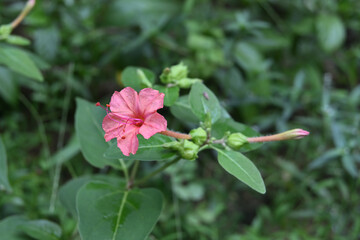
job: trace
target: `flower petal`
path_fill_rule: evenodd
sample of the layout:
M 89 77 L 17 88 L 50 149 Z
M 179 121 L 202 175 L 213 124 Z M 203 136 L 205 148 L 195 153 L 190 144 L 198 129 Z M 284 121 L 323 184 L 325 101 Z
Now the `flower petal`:
M 117 140 L 117 145 L 125 156 L 129 156 L 131 154 L 129 153 L 135 154 L 138 149 L 139 144 L 138 140 L 137 135 L 139 131 L 139 128 L 135 126 L 131 125 L 127 125 L 125 129 L 126 129 L 123 135 L 118 137 Z
M 145 117 L 150 114 L 154 113 L 157 109 L 163 108 L 164 97 L 164 93 L 160 93 L 159 91 L 149 88 L 144 88 L 146 89 L 142 89 L 139 93 L 139 99 L 140 113 Z
M 156 112 L 152 114 L 147 116 L 144 122 L 140 128 L 139 131 L 140 134 L 146 139 L 150 138 L 150 137 L 159 132 L 165 131 L 167 128 L 167 122 L 165 118 L 161 115 L 158 113 Z
M 139 102 L 138 93 L 133 89 L 129 87 L 126 87 L 119 92 L 115 91 L 111 98 L 110 105 L 110 111 L 118 113 L 127 116 L 131 117 L 135 117 L 139 112 Z
M 114 114 L 113 113 L 109 113 L 109 114 L 105 116 L 102 123 L 102 127 L 105 132 L 105 136 L 104 137 L 106 141 L 110 141 L 112 139 L 117 137 L 122 133 L 123 133 L 124 122 L 120 119 Z

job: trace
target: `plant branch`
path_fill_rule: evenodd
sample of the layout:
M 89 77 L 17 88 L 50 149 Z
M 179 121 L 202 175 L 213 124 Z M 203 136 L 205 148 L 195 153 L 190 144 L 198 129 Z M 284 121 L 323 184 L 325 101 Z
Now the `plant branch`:
M 34 6 L 36 1 L 34 0 L 28 0 L 28 1 L 22 11 L 18 16 L 11 24 L 12 29 L 16 28 L 28 14 L 30 11 Z

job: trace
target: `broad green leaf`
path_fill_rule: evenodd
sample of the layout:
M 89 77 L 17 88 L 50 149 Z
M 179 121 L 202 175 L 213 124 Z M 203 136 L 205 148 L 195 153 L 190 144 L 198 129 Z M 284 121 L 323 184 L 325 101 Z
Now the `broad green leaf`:
M 178 119 L 182 121 L 193 123 L 198 123 L 198 119 L 194 114 L 191 109 L 189 102 L 189 96 L 187 95 L 186 95 L 179 97 L 179 98 L 170 108 L 171 113 Z
M 179 87 L 176 86 L 172 87 L 167 87 L 159 85 L 155 85 L 154 88 L 165 94 L 164 101 L 164 105 L 167 106 L 171 106 L 176 102 L 179 97 L 179 91 L 180 91 Z
M 3 45 L 0 45 L 0 63 L 5 65 L 11 69 L 12 70 L 25 76 L 39 81 L 43 81 L 43 77 L 41 73 L 37 67 L 34 63 L 25 52 L 20 49 Z
M 221 116 L 222 112 L 222 107 L 221 107 L 217 98 L 210 89 L 207 88 L 204 84 L 200 83 L 195 83 L 194 85 L 193 83 L 189 96 L 189 101 L 191 108 L 193 112 L 199 119 L 203 121 L 205 120 L 208 113 L 209 113 L 211 118 L 212 122 L 216 122 Z
M 253 163 L 249 159 L 239 152 L 228 150 L 221 150 L 223 149 L 213 147 L 218 153 L 218 161 L 221 166 L 228 172 L 253 189 L 258 192 L 264 194 L 266 190 L 263 180 L 259 171 Z
M 223 118 L 218 121 L 212 125 L 212 133 L 211 131 L 212 136 L 217 138 L 218 139 L 222 138 L 227 131 L 231 133 L 235 133 L 239 132 L 243 134 L 248 137 L 254 137 L 259 136 L 259 133 L 254 130 L 251 128 L 243 124 L 237 122 L 232 119 L 228 118 L 228 119 Z M 247 143 L 242 146 L 240 150 L 242 152 L 246 152 L 254 150 L 262 146 L 262 143 Z
M 76 206 L 76 196 L 80 188 L 91 181 L 97 180 L 111 184 L 114 184 L 125 187 L 125 182 L 121 179 L 116 177 L 112 177 L 107 175 L 95 175 L 91 176 L 84 176 L 70 180 L 64 185 L 60 188 L 59 193 L 59 197 L 60 201 L 65 208 L 76 218 L 77 218 Z
M 8 180 L 7 161 L 6 150 L 1 138 L 1 135 L 0 137 L 0 190 L 2 190 L 4 189 L 8 191 L 12 191 L 11 187 Z
M 18 89 L 17 84 L 14 80 L 13 77 L 12 72 L 5 68 L 0 66 L 0 96 L 6 101 L 12 104 L 16 103 L 18 94 Z
M 22 224 L 20 228 L 27 235 L 35 239 L 48 240 L 56 240 L 60 239 L 62 232 L 61 228 L 56 224 L 52 222 L 47 220 L 40 219 L 38 220 L 29 221 L 27 222 Z
M 120 158 L 126 160 L 132 160 L 153 161 L 157 161 L 166 160 L 174 156 L 175 153 L 163 147 L 163 144 L 174 140 L 170 137 L 159 134 L 155 134 L 155 135 L 148 139 L 144 139 L 141 135 L 138 135 L 139 142 L 139 146 L 138 150 L 135 155 L 130 154 L 130 156 L 123 155 L 121 151 L 118 147 L 116 143 L 109 147 L 106 151 L 104 155 L 106 158 L 113 159 L 118 159 Z
M 106 165 L 110 165 L 117 168 L 120 168 L 120 165 L 118 161 L 112 161 L 108 159 L 104 158 L 103 153 L 107 150 L 111 143 L 107 143 L 104 139 L 104 132 L 102 128 L 102 121 L 106 113 L 102 108 L 94 106 L 95 104 L 79 98 L 75 100 L 77 104 L 75 116 L 75 128 L 77 136 L 80 146 L 80 148 L 86 160 L 92 165 L 96 167 L 101 168 L 105 167 Z
M 344 25 L 342 21 L 338 16 L 329 14 L 323 14 L 319 15 L 316 21 L 317 37 L 321 47 L 327 52 L 331 52 L 337 49 L 341 46 L 344 41 L 345 37 L 345 29 Z
M 124 86 L 133 88 L 134 90 L 139 91 L 144 88 L 150 87 L 143 83 L 143 82 L 141 78 L 141 73 L 139 73 L 139 70 L 142 71 L 151 84 L 153 84 L 155 80 L 155 76 L 153 72 L 147 69 L 138 67 L 128 67 L 124 69 L 124 70 L 121 74 L 121 80 L 124 85 Z
M 97 240 L 101 239 L 122 240 L 135 240 L 146 239 L 158 220 L 162 209 L 163 199 L 161 192 L 155 189 L 133 189 L 129 191 L 119 187 L 107 183 L 97 182 L 90 182 L 80 189 L 77 196 L 76 203 L 79 219 L 79 230 L 82 240 Z
M 21 216 L 10 216 L 0 221 L 0 233 L 1 239 L 8 240 L 24 240 L 24 238 L 22 234 L 21 233 L 20 226 L 23 224 L 27 221 L 25 217 Z

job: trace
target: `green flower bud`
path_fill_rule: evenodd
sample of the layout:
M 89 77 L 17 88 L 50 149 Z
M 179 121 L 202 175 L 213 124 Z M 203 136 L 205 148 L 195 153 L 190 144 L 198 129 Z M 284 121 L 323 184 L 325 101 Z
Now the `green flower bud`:
M 182 148 L 180 150 L 180 154 L 182 158 L 189 160 L 194 160 L 198 157 L 197 154 L 199 150 L 199 145 L 196 144 L 188 140 L 184 140 Z
M 198 82 L 199 82 L 203 81 L 201 79 L 193 78 L 184 78 L 182 79 L 178 81 L 177 80 L 177 85 L 181 88 L 189 88 L 194 84 Z
M 12 28 L 11 24 L 6 24 L 8 25 L 1 25 L 0 28 L 0 39 L 4 39 L 8 38 L 8 37 L 11 33 L 12 32 Z
M 167 84 L 172 83 L 176 83 L 180 80 L 184 78 L 187 78 L 188 70 L 187 66 L 180 62 L 179 64 L 175 65 L 170 68 L 165 68 L 160 76 L 160 79 L 162 83 Z
M 193 142 L 198 145 L 202 145 L 207 139 L 207 132 L 202 128 L 196 128 L 198 129 L 194 129 L 190 131 L 190 136 L 191 134 L 192 140 Z
M 179 150 L 182 146 L 181 142 L 177 141 L 172 141 L 174 142 L 168 142 L 163 144 L 163 147 L 168 148 L 175 150 Z
M 227 145 L 233 149 L 235 150 L 239 150 L 245 143 L 248 143 L 247 137 L 244 135 L 240 133 L 232 133 L 227 139 Z

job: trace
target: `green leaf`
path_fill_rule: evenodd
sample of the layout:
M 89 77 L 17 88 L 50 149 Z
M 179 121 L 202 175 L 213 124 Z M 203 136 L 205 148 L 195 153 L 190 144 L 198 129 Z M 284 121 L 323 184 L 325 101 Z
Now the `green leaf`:
M 213 93 L 212 91 L 207 88 L 204 84 L 200 83 L 195 83 L 194 85 L 193 83 L 189 96 L 189 101 L 191 108 L 193 112 L 199 119 L 203 121 L 205 120 L 208 113 L 210 114 L 212 121 L 212 122 L 216 122 L 221 116 L 222 112 L 222 107 L 221 107 L 217 98 Z
M 154 88 L 165 94 L 164 101 L 164 105 L 167 106 L 171 106 L 176 102 L 179 97 L 179 94 L 180 88 L 176 86 L 172 87 L 167 87 L 159 85 L 155 85 Z
M 260 134 L 251 128 L 241 123 L 236 122 L 232 119 L 227 119 L 223 118 L 218 121 L 212 125 L 212 130 L 211 135 L 216 138 L 218 139 L 222 138 L 227 131 L 231 133 L 235 133 L 239 132 L 243 134 L 248 137 L 255 137 L 260 135 Z M 254 150 L 262 146 L 262 143 L 247 143 L 242 146 L 240 150 L 242 152 L 246 152 Z
M 339 17 L 335 15 L 326 14 L 323 14 L 319 15 L 316 21 L 317 35 L 317 37 L 321 47 L 327 52 L 332 52 L 340 47 L 344 41 L 345 37 L 345 28 L 342 21 Z
M 235 53 L 234 51 L 235 57 L 235 59 L 238 63 L 240 65 L 248 72 L 253 73 L 258 73 L 262 71 L 264 69 L 265 65 L 263 57 L 259 51 L 251 44 L 246 42 L 241 42 L 236 45 Z
M 98 180 L 112 184 L 121 185 L 125 187 L 125 182 L 121 179 L 117 177 L 113 177 L 106 175 L 96 175 L 92 176 L 84 176 L 70 180 L 64 185 L 60 188 L 59 193 L 59 197 L 60 201 L 65 208 L 76 218 L 77 218 L 76 206 L 76 196 L 80 188 L 91 181 Z
M 0 96 L 2 96 L 4 100 L 12 104 L 16 103 L 17 101 L 18 91 L 18 87 L 16 82 L 14 81 L 12 73 L 7 69 L 3 67 L 0 66 Z
M 8 191 L 12 191 L 11 187 L 8 180 L 7 161 L 6 150 L 1 138 L 1 135 L 0 138 L 0 190 L 4 189 Z
M 153 72 L 147 69 L 138 67 L 126 67 L 122 73 L 121 76 L 121 80 L 124 85 L 124 86 L 133 88 L 134 90 L 139 91 L 144 88 L 149 87 L 142 81 L 141 76 L 138 72 L 138 70 L 142 70 L 145 75 L 147 79 L 152 85 L 155 81 L 155 76 Z
M 146 239 L 158 220 L 162 209 L 163 199 L 161 192 L 155 189 L 135 189 L 128 191 L 123 188 L 106 183 L 98 182 L 90 182 L 81 188 L 77 196 L 76 202 L 79 219 L 79 230 L 82 240 L 89 240 L 110 239 L 115 240 L 135 240 Z
M 26 45 L 30 45 L 30 40 L 27 39 L 20 36 L 11 35 L 7 37 L 6 40 L 7 43 L 15 45 L 21 45 L 25 46 Z
M 37 220 L 29 221 L 21 225 L 21 230 L 26 234 L 31 237 L 35 239 L 48 240 L 56 240 L 60 239 L 62 232 L 61 228 L 56 224 L 47 220 L 45 220 L 39 219 L 41 220 Z
M 239 152 L 228 150 L 224 150 L 217 148 L 213 147 L 218 153 L 218 161 L 221 166 L 228 172 L 253 189 L 258 192 L 264 194 L 266 190 L 263 180 L 259 171 L 253 163 L 249 159 Z
M 89 102 L 80 98 L 77 98 L 76 101 L 77 104 L 75 116 L 75 128 L 77 136 L 80 146 L 80 148 L 86 160 L 92 165 L 96 167 L 101 168 L 105 167 L 106 165 L 110 165 L 117 168 L 121 168 L 118 161 L 112 161 L 104 157 L 103 155 L 110 145 L 110 143 L 107 143 L 104 139 L 104 132 L 102 128 L 102 121 L 106 113 L 102 108 L 96 107 L 94 103 Z
M 189 96 L 187 95 L 183 95 L 185 96 L 181 96 L 170 108 L 171 113 L 178 119 L 182 121 L 193 123 L 198 123 L 198 119 L 194 114 L 191 109 L 189 102 Z
M 122 154 L 121 150 L 118 148 L 116 143 L 109 147 L 104 154 L 105 157 L 111 159 L 118 159 L 120 158 L 126 160 L 130 160 L 153 161 L 157 161 L 166 160 L 174 156 L 175 153 L 163 147 L 163 144 L 174 140 L 170 137 L 159 134 L 155 134 L 155 135 L 148 139 L 144 139 L 141 135 L 138 135 L 139 142 L 139 146 L 138 150 L 135 155 L 126 156 Z
M 34 63 L 25 52 L 20 49 L 18 49 L 13 47 L 9 47 L 4 45 L 0 45 L 0 63 L 5 65 L 12 70 L 25 76 L 39 81 L 43 81 L 43 77 L 41 73 Z
M 24 238 L 22 234 L 21 236 L 20 226 L 26 222 L 27 221 L 25 217 L 21 216 L 12 216 L 6 218 L 1 221 L 0 222 L 0 233 L 1 239 L 12 240 L 24 240 Z

